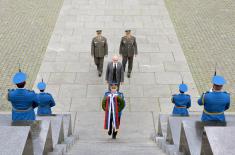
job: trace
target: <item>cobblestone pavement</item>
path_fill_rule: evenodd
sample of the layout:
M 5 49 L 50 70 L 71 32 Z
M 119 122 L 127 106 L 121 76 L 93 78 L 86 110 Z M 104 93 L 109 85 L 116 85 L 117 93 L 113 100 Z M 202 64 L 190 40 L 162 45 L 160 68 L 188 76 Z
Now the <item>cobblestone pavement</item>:
M 218 74 L 225 76 L 229 83 L 225 87 L 232 95 L 233 102 L 235 97 L 235 86 L 234 88 L 235 80 L 235 72 L 234 68 L 235 64 L 235 1 L 233 0 L 165 0 L 170 15 L 173 23 L 175 27 L 181 46 L 185 55 L 197 87 L 200 93 L 207 90 L 211 87 L 210 81 L 211 77 L 214 73 L 215 65 L 217 61 L 217 66 Z M 231 109 L 234 111 L 234 104 Z
M 2 102 L 0 105 L 1 110 L 6 110 L 10 107 L 5 97 L 8 88 L 12 88 L 11 78 L 14 73 L 18 70 L 18 63 L 20 63 L 22 70 L 28 74 L 27 87 L 32 88 L 34 82 L 40 66 L 50 38 L 52 32 L 60 9 L 63 2 L 63 0 L 1 0 L 0 3 L 0 92 L 3 93 Z

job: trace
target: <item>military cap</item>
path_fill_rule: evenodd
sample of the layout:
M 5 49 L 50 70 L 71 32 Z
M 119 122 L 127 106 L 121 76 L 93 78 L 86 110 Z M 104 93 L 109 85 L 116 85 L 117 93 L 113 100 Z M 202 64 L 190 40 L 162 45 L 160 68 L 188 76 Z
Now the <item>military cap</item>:
M 226 82 L 224 78 L 224 77 L 217 75 L 212 78 L 212 83 L 216 85 L 224 85 Z
M 41 90 L 45 90 L 46 88 L 46 82 L 45 84 L 42 80 L 42 82 L 39 82 L 37 86 L 38 89 Z
M 16 73 L 13 78 L 12 81 L 14 84 L 18 84 L 23 82 L 26 81 L 27 77 L 28 76 L 24 73 L 20 71 Z
M 131 32 L 131 30 L 125 30 L 125 32 Z
M 188 90 L 188 86 L 185 84 L 180 84 L 179 87 L 179 91 L 183 92 L 187 92 Z
M 98 30 L 95 32 L 100 33 L 102 32 L 102 30 Z
M 119 83 L 113 82 L 109 84 L 112 86 L 117 86 L 118 84 Z

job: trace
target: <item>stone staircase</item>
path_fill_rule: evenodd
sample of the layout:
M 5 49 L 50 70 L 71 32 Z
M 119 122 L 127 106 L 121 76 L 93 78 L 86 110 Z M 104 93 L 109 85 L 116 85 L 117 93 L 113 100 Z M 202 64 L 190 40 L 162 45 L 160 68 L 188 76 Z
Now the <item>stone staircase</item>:
M 155 142 L 155 119 L 151 112 L 140 113 L 136 112 L 127 112 L 123 114 L 121 128 L 118 135 L 116 140 L 114 140 L 108 136 L 107 132 L 103 130 L 102 126 L 103 124 L 103 112 L 88 112 L 78 114 L 78 123 L 76 128 L 79 132 L 79 139 L 69 152 L 68 151 L 67 155 L 79 155 L 77 154 L 86 155 L 90 155 L 94 154 L 103 155 L 109 154 L 116 155 L 160 155 L 166 154 L 161 150 L 159 148 Z M 84 118 L 90 118 L 86 120 Z
M 35 85 L 43 78 L 48 85 L 47 90 L 55 98 L 57 105 L 52 109 L 57 112 L 71 111 L 76 116 L 74 120 L 74 131 L 79 133 L 79 139 L 76 143 L 66 154 L 100 154 L 104 155 L 109 154 L 165 154 L 158 146 L 155 141 L 155 137 L 157 132 L 158 116 L 159 112 L 171 113 L 172 107 L 170 100 L 171 94 L 178 92 L 178 85 L 182 80 L 189 85 L 190 89 L 189 93 L 194 101 L 198 98 L 198 93 L 185 58 L 175 32 L 163 0 L 64 0 L 57 22 L 36 80 Z M 126 105 L 121 122 L 121 126 L 117 140 L 112 140 L 103 129 L 104 113 L 101 109 L 101 100 L 107 88 L 104 75 L 99 78 L 92 58 L 90 55 L 90 43 L 97 29 L 102 29 L 104 37 L 107 37 L 109 48 L 109 52 L 108 56 L 104 61 L 104 73 L 108 61 L 111 61 L 112 56 L 118 53 L 120 40 L 125 29 L 131 29 L 133 34 L 137 38 L 138 50 L 139 54 L 134 60 L 133 72 L 130 79 L 125 76 L 124 85 L 122 85 L 120 90 L 125 94 Z M 194 103 L 191 109 L 196 112 L 199 108 Z

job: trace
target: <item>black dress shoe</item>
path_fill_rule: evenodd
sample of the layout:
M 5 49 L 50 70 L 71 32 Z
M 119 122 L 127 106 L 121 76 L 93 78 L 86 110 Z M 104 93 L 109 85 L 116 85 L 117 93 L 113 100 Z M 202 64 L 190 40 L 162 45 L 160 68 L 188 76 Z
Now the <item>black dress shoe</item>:
M 98 75 L 100 78 L 102 74 L 102 72 L 99 72 Z
M 127 73 L 127 77 L 130 78 L 131 74 L 132 73 Z

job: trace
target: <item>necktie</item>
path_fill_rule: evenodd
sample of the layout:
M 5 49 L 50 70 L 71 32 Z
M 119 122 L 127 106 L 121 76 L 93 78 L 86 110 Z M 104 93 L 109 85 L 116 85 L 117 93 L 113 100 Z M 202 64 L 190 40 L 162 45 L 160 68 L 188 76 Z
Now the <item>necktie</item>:
M 113 70 L 113 82 L 117 82 L 116 75 L 117 68 L 117 64 L 115 62 Z

